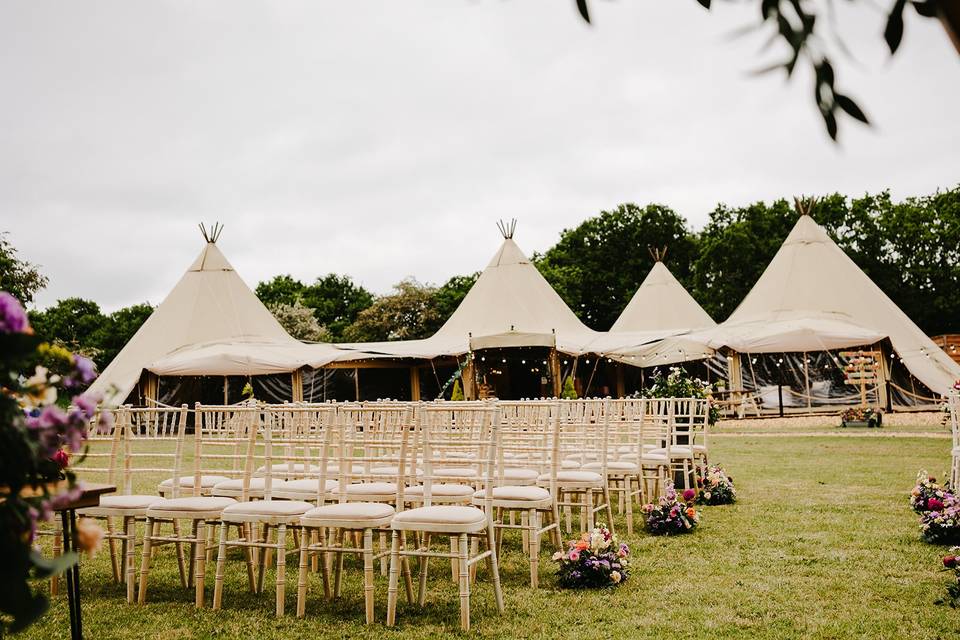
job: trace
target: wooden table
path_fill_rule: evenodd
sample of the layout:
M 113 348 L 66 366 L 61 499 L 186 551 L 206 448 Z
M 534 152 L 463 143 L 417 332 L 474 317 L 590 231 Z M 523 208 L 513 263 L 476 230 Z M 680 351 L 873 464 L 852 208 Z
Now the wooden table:
M 99 506 L 100 496 L 117 491 L 115 486 L 101 483 L 84 483 L 82 494 L 72 502 L 62 505 L 54 510 L 61 514 L 63 535 L 63 552 L 67 553 L 77 548 L 76 509 Z M 71 636 L 72 640 L 81 640 L 82 633 L 79 566 L 79 562 L 69 568 L 66 572 L 66 583 L 70 616 Z

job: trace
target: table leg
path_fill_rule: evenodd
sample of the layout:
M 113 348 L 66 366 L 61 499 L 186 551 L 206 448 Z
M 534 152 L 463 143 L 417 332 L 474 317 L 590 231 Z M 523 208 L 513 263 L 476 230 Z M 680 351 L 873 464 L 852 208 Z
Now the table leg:
M 70 618 L 71 636 L 72 640 L 81 640 L 82 634 L 79 570 L 79 562 L 66 570 L 66 583 Z M 75 510 L 69 509 L 61 512 L 63 535 L 63 545 L 64 553 L 76 550 L 76 515 Z

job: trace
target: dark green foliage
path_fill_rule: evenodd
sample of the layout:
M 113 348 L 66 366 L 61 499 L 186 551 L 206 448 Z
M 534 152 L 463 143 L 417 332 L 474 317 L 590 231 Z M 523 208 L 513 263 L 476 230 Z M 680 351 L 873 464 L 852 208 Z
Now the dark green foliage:
M 317 279 L 312 285 L 306 285 L 288 275 L 281 275 L 268 282 L 261 282 L 256 289 L 256 295 L 267 305 L 283 304 L 292 305 L 298 301 L 305 306 L 313 309 L 317 321 L 328 330 L 334 342 L 343 341 L 345 329 L 356 320 L 360 312 L 373 304 L 374 298 L 372 294 L 361 286 L 355 284 L 349 276 L 330 273 Z
M 533 259 L 539 270 L 584 323 L 597 330 L 607 330 L 623 310 L 655 262 L 647 248 L 668 248 L 667 259 L 672 272 L 684 284 L 690 284 L 691 266 L 697 251 L 696 237 L 688 229 L 684 218 L 666 206 L 652 203 L 644 207 L 631 203 L 627 203 L 588 219 L 573 229 L 564 230 L 558 243 L 541 255 L 535 255 Z
M 25 305 L 33 302 L 35 294 L 48 283 L 48 278 L 40 273 L 37 266 L 19 258 L 16 250 L 7 237 L 7 233 L 3 232 L 0 236 L 0 290 L 8 292 Z

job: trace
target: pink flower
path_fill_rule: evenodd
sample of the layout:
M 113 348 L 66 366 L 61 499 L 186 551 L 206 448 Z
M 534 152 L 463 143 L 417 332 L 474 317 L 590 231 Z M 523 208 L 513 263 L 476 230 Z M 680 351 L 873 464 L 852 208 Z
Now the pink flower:
M 57 463 L 60 469 L 64 469 L 69 465 L 69 461 L 70 457 L 68 453 L 61 449 L 54 453 L 52 460 Z
M 683 491 L 683 498 L 686 502 L 694 499 L 697 493 L 691 488 L 689 488 Z
M 577 562 L 580 558 L 580 554 L 579 550 L 572 550 L 568 555 L 568 559 L 573 562 Z
M 943 557 L 942 562 L 945 568 L 954 568 L 957 566 L 958 560 L 957 556 L 953 555 L 948 555 Z
M 927 508 L 932 511 L 940 511 L 943 507 L 943 502 L 939 499 L 934 497 L 927 500 Z

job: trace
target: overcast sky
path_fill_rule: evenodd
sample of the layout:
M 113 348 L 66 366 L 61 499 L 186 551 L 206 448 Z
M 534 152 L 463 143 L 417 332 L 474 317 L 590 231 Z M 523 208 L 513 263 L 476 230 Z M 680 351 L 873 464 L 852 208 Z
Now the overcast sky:
M 838 30 L 857 59 L 838 60 L 838 85 L 859 101 L 876 125 L 869 130 L 846 118 L 841 124 L 841 145 L 830 143 L 812 103 L 812 81 L 804 72 L 788 84 L 781 76 L 754 77 L 747 72 L 779 59 L 778 49 L 760 53 L 763 36 L 730 40 L 731 31 L 756 20 L 756 1 L 745 7 L 719 1 L 709 14 L 693 0 L 593 1 L 594 26 L 581 22 L 573 0 L 214 1 L 0 2 L 0 224 L 25 259 L 39 263 L 51 280 L 38 304 L 73 295 L 94 299 L 108 310 L 145 300 L 157 305 L 203 246 L 196 224 L 218 220 L 226 225 L 219 245 L 249 285 L 284 272 L 307 280 L 330 271 L 347 274 L 380 293 L 407 275 L 433 283 L 482 268 L 499 245 L 496 219 L 518 218 L 517 242 L 529 253 L 552 246 L 561 230 L 624 201 L 667 203 L 699 229 L 716 202 L 736 204 L 802 193 L 844 192 L 853 195 L 890 188 L 897 199 L 960 183 L 960 59 L 938 23 L 909 14 L 903 48 L 891 61 L 882 40 L 883 16 L 870 2 L 839 3 Z

